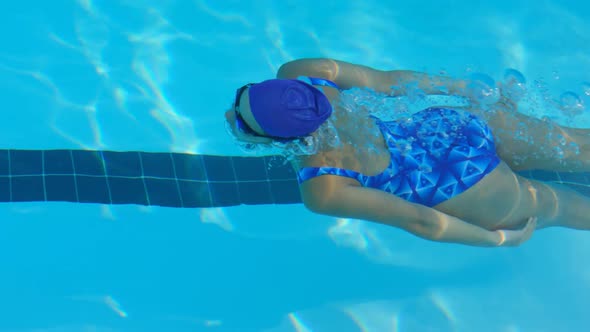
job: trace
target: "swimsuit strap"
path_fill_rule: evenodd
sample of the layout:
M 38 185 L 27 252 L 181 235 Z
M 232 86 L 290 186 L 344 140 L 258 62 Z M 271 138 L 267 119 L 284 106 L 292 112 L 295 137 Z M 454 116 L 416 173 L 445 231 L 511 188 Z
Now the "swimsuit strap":
M 299 184 L 312 178 L 317 177 L 323 175 L 335 175 L 355 179 L 361 183 L 365 183 L 368 177 L 361 173 L 353 170 L 349 170 L 335 167 L 325 166 L 319 167 L 304 167 L 300 169 L 297 173 L 297 179 Z
M 327 79 L 314 77 L 304 76 L 299 76 L 298 79 L 308 83 L 312 85 L 325 86 L 331 87 L 336 89 L 341 90 L 336 83 L 333 82 Z

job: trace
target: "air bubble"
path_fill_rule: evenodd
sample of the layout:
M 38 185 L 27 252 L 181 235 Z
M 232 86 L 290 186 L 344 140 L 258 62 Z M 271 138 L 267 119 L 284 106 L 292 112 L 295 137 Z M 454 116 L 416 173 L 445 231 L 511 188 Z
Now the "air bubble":
M 495 103 L 499 100 L 500 96 L 498 88 L 496 87 L 494 79 L 488 75 L 481 73 L 475 73 L 470 76 L 471 82 L 468 84 L 467 89 L 468 94 L 479 103 L 484 104 L 491 104 Z
M 570 144 L 569 144 L 571 151 L 572 149 L 575 155 L 579 155 L 580 153 L 580 149 L 578 145 L 574 142 L 570 142 Z
M 513 81 L 517 83 L 526 84 L 526 79 L 523 74 L 519 71 L 515 69 L 511 68 L 509 68 L 505 70 L 504 75 L 504 81 L 508 83 L 510 83 Z
M 590 96 L 590 82 L 583 82 L 582 84 L 582 88 L 584 93 L 586 96 Z
M 560 101 L 561 109 L 565 112 L 567 116 L 575 116 L 581 114 L 584 110 L 584 106 L 583 102 L 579 96 L 575 93 L 571 91 L 567 91 L 562 93 L 560 97 Z
M 565 157 L 565 152 L 559 147 L 554 147 L 553 150 L 553 155 L 557 157 L 559 159 L 563 159 L 564 155 Z
M 503 93 L 509 98 L 516 101 L 521 99 L 526 93 L 526 79 L 523 74 L 519 71 L 513 68 L 509 68 L 505 70 L 503 80 Z

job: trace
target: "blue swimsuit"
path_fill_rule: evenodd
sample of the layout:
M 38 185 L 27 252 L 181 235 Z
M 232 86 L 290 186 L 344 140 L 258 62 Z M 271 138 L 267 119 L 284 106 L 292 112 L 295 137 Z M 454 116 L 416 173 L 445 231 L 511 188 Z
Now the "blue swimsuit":
M 299 170 L 297 182 L 301 183 L 313 177 L 324 175 L 336 175 L 356 179 L 362 186 L 378 189 L 393 194 L 411 202 L 431 207 L 462 193 L 486 176 L 500 163 L 500 158 L 496 155 L 494 140 L 490 129 L 484 122 L 472 114 L 445 108 L 429 108 L 414 114 L 408 119 L 392 121 L 384 121 L 374 117 L 382 133 L 391 156 L 391 162 L 383 172 L 373 176 L 364 175 L 356 171 L 330 167 L 306 167 Z

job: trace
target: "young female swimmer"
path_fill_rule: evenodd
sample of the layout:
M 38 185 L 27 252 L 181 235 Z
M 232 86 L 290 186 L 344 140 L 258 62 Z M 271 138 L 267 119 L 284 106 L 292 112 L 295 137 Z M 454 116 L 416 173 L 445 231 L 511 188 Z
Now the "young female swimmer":
M 337 217 L 360 219 L 398 227 L 425 239 L 476 246 L 516 246 L 529 239 L 535 229 L 556 226 L 590 230 L 590 199 L 568 188 L 525 178 L 514 173 L 519 170 L 534 169 L 578 171 L 590 171 L 590 130 L 569 128 L 518 113 L 515 104 L 505 97 L 485 110 L 477 106 L 468 108 L 432 107 L 391 122 L 362 112 L 352 112 L 342 106 L 343 92 L 354 87 L 367 88 L 390 95 L 402 95 L 411 82 L 427 94 L 463 95 L 467 82 L 405 70 L 382 71 L 333 59 L 301 59 L 284 64 L 278 71 L 277 78 L 243 86 L 237 90 L 233 107 L 225 113 L 234 135 L 239 141 L 256 144 L 268 144 L 274 141 L 285 143 L 315 137 L 317 148 L 313 153 L 294 156 L 290 159 L 297 173 L 304 205 L 313 212 Z M 579 152 L 567 151 L 559 158 L 550 151 L 564 141 L 581 147 Z M 321 135 L 322 128 L 329 123 L 338 138 L 338 144 L 331 143 L 334 135 Z M 560 137 L 561 142 L 555 142 L 547 137 Z M 520 138 L 514 138 L 518 129 Z

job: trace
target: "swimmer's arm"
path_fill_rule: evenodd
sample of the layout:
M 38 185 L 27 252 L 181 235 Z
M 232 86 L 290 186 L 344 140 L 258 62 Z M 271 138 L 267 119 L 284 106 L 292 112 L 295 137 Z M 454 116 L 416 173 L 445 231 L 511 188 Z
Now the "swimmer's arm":
M 322 78 L 330 80 L 337 84 L 340 88 L 345 90 L 355 87 L 369 87 L 385 93 L 390 92 L 390 85 L 386 86 L 387 77 L 386 72 L 369 67 L 332 59 L 322 58 L 308 58 L 295 60 L 284 64 L 278 69 L 277 78 L 290 79 L 294 79 L 300 76 L 306 76 Z
M 435 94 L 440 95 L 447 95 L 466 96 L 468 81 L 440 75 L 433 75 L 421 72 L 406 70 L 394 70 L 386 72 L 389 77 L 386 81 L 390 90 L 390 95 L 396 96 L 401 95 L 406 95 L 417 89 L 421 90 L 424 94 L 431 95 Z
M 501 232 L 491 231 L 465 222 L 459 219 L 422 205 L 411 203 L 393 195 L 374 189 L 347 185 L 333 190 L 314 190 L 310 187 L 305 188 L 305 182 L 302 186 L 305 205 L 313 212 L 344 218 L 360 219 L 384 224 L 400 228 L 422 238 L 439 242 L 449 242 L 482 247 L 492 247 L 501 245 L 504 239 Z
M 288 78 L 293 79 L 299 76 L 308 76 L 324 78 L 333 81 L 342 89 L 349 89 L 355 87 L 366 87 L 394 96 L 405 95 L 417 88 L 421 90 L 426 94 L 464 95 L 468 81 L 462 80 L 440 75 L 432 75 L 420 72 L 407 70 L 394 70 L 384 71 L 365 66 L 332 59 L 314 58 L 295 60 L 284 64 L 278 69 L 277 78 Z

